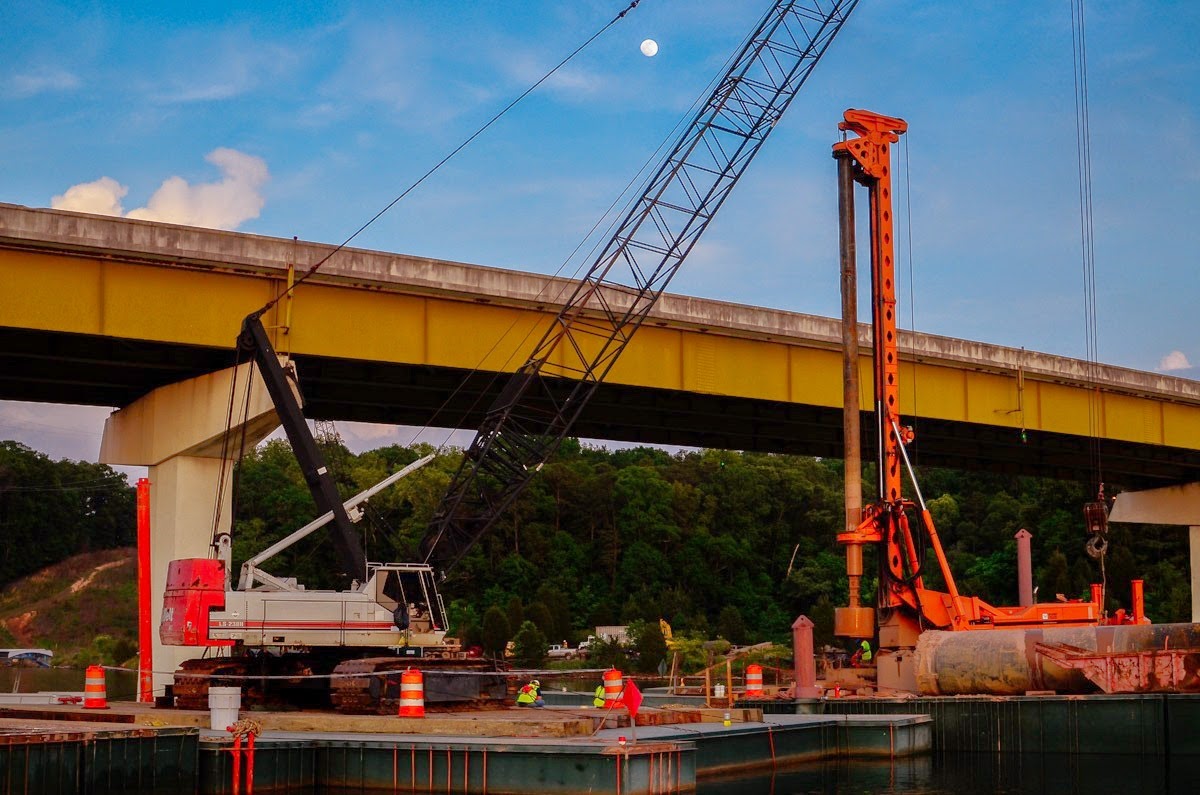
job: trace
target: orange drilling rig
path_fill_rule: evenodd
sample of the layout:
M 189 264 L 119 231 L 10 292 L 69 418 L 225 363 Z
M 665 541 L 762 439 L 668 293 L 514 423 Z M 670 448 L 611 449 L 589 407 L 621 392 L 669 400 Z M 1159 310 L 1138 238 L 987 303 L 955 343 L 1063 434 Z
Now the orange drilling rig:
M 843 270 L 843 301 L 847 363 L 846 436 L 847 526 L 837 539 L 845 547 L 850 605 L 835 610 L 835 635 L 853 638 L 871 638 L 879 630 L 878 679 L 879 688 L 915 692 L 917 688 L 914 653 L 920 634 L 927 629 L 958 631 L 1096 626 L 1102 613 L 1097 601 L 1073 601 L 1037 604 L 1021 607 L 997 607 L 959 592 L 932 518 L 919 489 L 905 446 L 914 441 L 914 431 L 901 422 L 891 166 L 891 149 L 908 127 L 904 120 L 862 110 L 847 110 L 839 126 L 844 138 L 832 147 L 838 164 L 841 261 Z M 874 415 L 877 437 L 878 499 L 859 510 L 851 492 L 858 492 L 860 475 L 858 430 L 857 339 L 853 289 L 855 266 L 854 182 L 868 190 L 873 344 Z M 863 547 L 874 544 L 879 558 L 879 591 L 876 609 L 864 605 L 860 591 L 863 572 Z M 933 552 L 945 591 L 925 587 L 923 540 Z M 907 470 L 917 501 L 903 497 L 903 469 Z

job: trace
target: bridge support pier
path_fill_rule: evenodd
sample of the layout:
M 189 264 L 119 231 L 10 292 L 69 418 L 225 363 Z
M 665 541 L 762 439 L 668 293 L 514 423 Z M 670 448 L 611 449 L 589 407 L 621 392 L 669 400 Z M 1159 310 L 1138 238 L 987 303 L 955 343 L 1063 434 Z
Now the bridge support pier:
M 1134 492 L 1125 492 L 1117 496 L 1110 515 L 1110 521 L 1180 525 L 1189 526 L 1191 605 L 1191 622 L 1200 624 L 1200 482 L 1178 486 L 1172 486 Z
M 230 531 L 232 516 L 232 470 L 243 443 L 248 451 L 279 425 L 264 384 L 252 365 L 246 364 L 157 389 L 114 413 L 106 420 L 100 456 L 102 463 L 148 467 L 151 484 L 150 509 L 151 550 L 150 613 L 155 694 L 161 694 L 181 661 L 198 656 L 200 649 L 164 646 L 157 635 L 169 561 L 181 558 L 210 556 L 215 534 Z M 228 418 L 233 418 L 226 446 L 225 442 Z

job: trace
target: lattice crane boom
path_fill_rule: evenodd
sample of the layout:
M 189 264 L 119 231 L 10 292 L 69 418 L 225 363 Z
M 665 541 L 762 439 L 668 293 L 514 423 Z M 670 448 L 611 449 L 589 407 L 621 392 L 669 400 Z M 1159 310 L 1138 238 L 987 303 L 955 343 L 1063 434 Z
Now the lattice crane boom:
M 421 543 L 420 558 L 445 572 L 454 565 L 495 522 L 556 448 L 608 373 L 842 26 L 859 0 L 777 0 L 759 23 L 709 97 L 670 151 L 606 246 L 573 291 L 527 361 L 511 376 L 486 414 Z

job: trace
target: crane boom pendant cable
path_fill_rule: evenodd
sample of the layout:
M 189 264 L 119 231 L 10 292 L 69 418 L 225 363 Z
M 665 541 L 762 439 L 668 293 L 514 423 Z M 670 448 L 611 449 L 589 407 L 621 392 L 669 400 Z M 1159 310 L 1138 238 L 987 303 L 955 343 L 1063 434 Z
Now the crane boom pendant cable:
M 1076 124 L 1076 135 L 1084 305 L 1084 317 L 1088 390 L 1089 450 L 1095 481 L 1096 499 L 1084 505 L 1085 521 L 1090 538 L 1085 546 L 1087 553 L 1099 562 L 1101 581 L 1100 612 L 1104 613 L 1107 585 L 1106 565 L 1108 504 L 1104 494 L 1104 478 L 1101 445 L 1101 410 L 1098 379 L 1098 335 L 1090 140 L 1085 12 L 1085 0 L 1071 0 Z
M 285 296 L 290 294 L 319 270 L 324 264 L 437 171 L 507 113 L 626 15 L 638 6 L 641 0 L 633 0 L 625 8 L 513 100 L 470 135 L 332 250 L 313 265 L 285 291 L 268 302 L 258 311 L 259 315 L 266 312 Z

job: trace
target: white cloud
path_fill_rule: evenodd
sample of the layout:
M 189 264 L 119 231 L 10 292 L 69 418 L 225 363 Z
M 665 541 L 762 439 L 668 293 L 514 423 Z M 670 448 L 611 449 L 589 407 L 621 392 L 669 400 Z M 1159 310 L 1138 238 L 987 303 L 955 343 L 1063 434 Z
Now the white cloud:
M 105 421 L 112 409 L 105 407 L 6 401 L 0 401 L 0 440 L 16 441 L 55 460 L 63 460 L 97 462 Z M 118 466 L 111 467 L 128 477 L 131 483 L 146 475 L 146 467 Z
M 120 200 L 128 193 L 129 188 L 106 176 L 92 182 L 78 184 L 71 187 L 61 195 L 54 196 L 51 201 L 51 207 L 55 209 L 96 214 L 121 216 L 123 212 Z
M 36 71 L 14 75 L 9 79 L 4 94 L 12 98 L 19 99 L 29 98 L 40 94 L 59 91 L 68 91 L 79 86 L 80 82 L 77 76 L 70 72 L 59 69 L 42 69 Z
M 178 175 L 166 179 L 151 197 L 146 206 L 129 211 L 125 216 L 130 218 L 230 230 L 258 216 L 265 202 L 259 190 L 270 177 L 264 160 L 229 148 L 217 148 L 205 158 L 220 169 L 222 177 L 219 181 L 192 185 Z M 110 177 L 103 177 L 93 182 L 78 184 L 52 199 L 51 208 L 108 215 L 122 215 L 121 201 L 129 189 Z
M 72 460 L 96 461 L 105 419 L 112 409 L 104 407 L 48 404 L 42 403 L 0 401 L 0 439 L 17 441 L 54 458 L 64 458 Z
M 174 36 L 165 43 L 172 53 L 172 57 L 166 60 L 162 73 L 156 72 L 143 85 L 149 82 L 148 96 L 155 102 L 170 104 L 220 102 L 239 98 L 263 90 L 278 89 L 289 81 L 304 62 L 305 48 L 303 41 L 283 43 L 262 35 L 248 27 L 236 26 L 216 29 L 194 28 Z
M 1184 353 L 1178 350 L 1174 350 L 1164 356 L 1160 362 L 1158 369 L 1164 371 L 1172 371 L 1188 369 L 1192 366 Z
M 388 440 L 384 443 L 393 443 L 398 435 L 398 426 L 374 423 L 348 422 L 340 422 L 337 427 L 344 437 L 350 437 L 359 442 L 372 442 L 380 440 Z
M 218 148 L 205 157 L 222 171 L 222 179 L 217 182 L 191 185 L 181 177 L 175 176 L 168 178 L 151 197 L 146 207 L 133 210 L 126 215 L 130 218 L 224 229 L 235 229 L 245 221 L 258 217 L 265 200 L 258 191 L 269 177 L 266 163 L 262 159 L 227 148 Z
M 559 68 L 546 80 L 545 87 L 567 98 L 578 98 L 594 96 L 610 88 L 611 84 L 603 75 L 574 64 L 569 64 Z M 497 68 L 503 71 L 512 82 L 516 91 L 524 86 L 531 86 L 546 75 L 549 67 L 546 63 L 531 54 L 505 49 L 496 56 L 498 61 Z
M 359 453 L 390 445 L 410 446 L 420 442 L 431 444 L 435 447 L 452 446 L 463 448 L 469 446 L 475 435 L 474 431 L 397 425 L 340 421 L 335 425 L 346 445 L 352 452 Z

